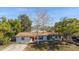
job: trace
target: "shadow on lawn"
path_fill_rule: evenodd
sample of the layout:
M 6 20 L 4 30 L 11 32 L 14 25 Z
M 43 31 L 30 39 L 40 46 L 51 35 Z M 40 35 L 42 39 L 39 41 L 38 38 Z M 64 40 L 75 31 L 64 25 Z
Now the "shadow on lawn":
M 39 50 L 43 51 L 41 50 L 45 51 L 43 50 L 47 51 L 58 50 L 59 50 L 59 46 L 57 45 L 60 43 L 50 42 L 44 42 L 42 43 L 38 43 L 40 44 L 34 43 L 30 45 L 30 46 L 35 49 Z

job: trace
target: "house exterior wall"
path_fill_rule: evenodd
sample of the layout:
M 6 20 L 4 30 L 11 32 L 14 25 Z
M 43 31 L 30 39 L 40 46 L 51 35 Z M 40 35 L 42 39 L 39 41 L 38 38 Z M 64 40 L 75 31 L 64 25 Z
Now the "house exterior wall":
M 39 36 L 37 37 L 36 41 L 55 41 L 55 40 L 58 40 L 61 41 L 63 37 L 62 36 L 60 37 L 58 36 L 56 37 L 56 36 L 52 36 L 52 38 L 50 38 L 50 40 L 47 39 L 47 36 L 43 36 L 43 39 L 39 39 Z M 29 37 L 23 37 L 24 38 L 24 40 L 22 40 L 22 37 L 16 37 L 16 41 L 17 43 L 29 43 L 29 42 L 32 42 L 32 38 Z M 52 39 L 53 38 L 53 39 Z
M 38 36 L 36 41 L 46 41 L 47 40 L 47 36 L 43 36 L 43 39 L 39 39 L 39 36 Z
M 24 40 L 22 40 L 22 37 L 16 37 L 16 42 L 19 43 L 28 43 L 32 41 L 33 40 L 29 37 L 24 37 L 23 36 Z
M 38 37 L 37 41 L 52 41 L 58 40 L 61 41 L 62 39 L 62 35 L 61 37 L 57 36 L 52 36 L 52 38 L 50 38 L 50 40 L 47 39 L 47 36 L 43 36 L 43 39 L 42 40 L 38 39 L 40 38 Z
M 58 40 L 61 41 L 62 39 L 62 35 L 61 37 L 57 36 L 53 36 L 54 40 Z
M 47 36 L 43 36 L 43 40 L 47 40 Z

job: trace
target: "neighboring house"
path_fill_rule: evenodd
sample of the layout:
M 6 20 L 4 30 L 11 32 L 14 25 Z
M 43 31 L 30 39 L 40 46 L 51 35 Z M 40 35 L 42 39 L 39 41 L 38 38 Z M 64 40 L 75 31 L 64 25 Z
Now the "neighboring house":
M 58 35 L 55 35 L 50 32 L 43 32 L 45 33 L 41 32 L 36 33 L 38 32 L 21 32 L 17 34 L 16 37 L 16 42 L 19 43 L 26 43 L 33 42 L 37 41 L 35 42 L 44 41 L 49 41 L 62 40 L 62 36 Z

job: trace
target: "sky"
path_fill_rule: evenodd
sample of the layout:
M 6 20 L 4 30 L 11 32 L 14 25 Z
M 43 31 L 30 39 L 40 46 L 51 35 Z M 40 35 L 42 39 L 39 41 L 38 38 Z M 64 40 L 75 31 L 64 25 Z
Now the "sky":
M 79 20 L 79 8 L 77 7 L 39 7 L 41 8 L 35 7 L 0 7 L 0 17 L 5 16 L 10 19 L 16 19 L 18 16 L 22 14 L 27 14 L 25 15 L 29 16 L 30 20 L 33 22 L 33 26 L 35 22 L 35 16 L 36 18 L 37 14 L 39 11 L 40 10 L 47 12 L 47 13 L 50 17 L 50 23 L 47 25 L 53 26 L 56 22 L 60 21 L 60 19 L 64 17 L 73 18 L 78 18 Z

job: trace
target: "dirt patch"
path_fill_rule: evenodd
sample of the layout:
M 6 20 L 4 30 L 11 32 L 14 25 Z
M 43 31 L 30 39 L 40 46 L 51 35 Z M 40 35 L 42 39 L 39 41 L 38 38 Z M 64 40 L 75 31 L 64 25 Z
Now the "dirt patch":
M 79 51 L 79 46 L 73 44 L 67 43 L 63 43 L 65 44 L 44 44 L 40 45 L 34 44 L 30 44 L 26 47 L 28 48 L 25 48 L 25 51 Z
M 0 50 L 1 50 L 7 47 L 8 46 L 10 45 L 0 45 Z
M 75 44 L 72 44 L 68 45 L 62 45 L 58 46 L 61 48 L 58 50 L 63 51 L 79 51 L 79 46 L 73 45 Z
M 43 44 L 30 44 L 26 47 L 28 48 L 25 48 L 25 51 L 47 51 L 58 50 L 59 48 L 57 44 L 51 44 L 45 43 Z
M 22 51 L 28 46 L 25 44 L 12 44 L 10 45 L 1 51 Z

